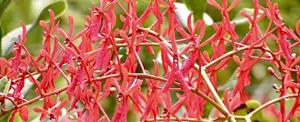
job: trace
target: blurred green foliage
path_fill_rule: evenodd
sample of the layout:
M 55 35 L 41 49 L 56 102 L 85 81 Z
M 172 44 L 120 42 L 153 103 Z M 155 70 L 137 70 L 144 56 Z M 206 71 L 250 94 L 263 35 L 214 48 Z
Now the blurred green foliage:
M 36 22 L 39 15 L 46 6 L 53 2 L 58 0 L 0 0 L 0 37 L 19 27 L 20 27 L 19 21 L 21 20 L 28 24 Z M 73 16 L 75 19 L 75 32 L 79 32 L 84 27 L 85 23 L 86 15 L 89 15 L 92 7 L 99 4 L 99 0 L 67 0 L 68 8 L 59 18 L 56 19 L 60 21 L 60 27 L 67 29 L 69 24 L 67 22 L 68 16 Z M 279 5 L 280 12 L 283 18 L 283 21 L 290 27 L 295 29 L 296 24 L 295 24 L 300 17 L 299 15 L 300 11 L 300 0 L 275 0 Z M 219 22 L 222 18 L 221 13 L 211 6 L 202 3 L 200 3 L 204 5 L 198 6 L 194 6 L 198 4 L 189 2 L 185 0 L 179 0 L 177 1 L 183 3 L 183 1 L 187 4 L 188 8 L 194 12 L 200 14 L 196 16 L 197 19 L 202 17 L 203 12 L 207 13 L 211 17 L 214 22 Z M 42 35 L 43 30 L 39 27 L 36 27 L 28 36 L 28 40 L 26 44 L 30 52 L 34 55 L 38 54 L 40 49 L 42 48 Z M 256 65 L 256 68 L 252 71 L 253 81 L 253 85 L 248 88 L 249 93 L 253 93 L 256 89 L 262 82 L 262 81 L 269 80 L 271 76 L 265 75 L 262 77 L 258 76 L 256 72 L 260 70 L 266 71 L 267 65 L 262 62 L 263 65 Z M 218 79 L 219 85 L 222 85 L 229 81 L 233 81 L 234 79 L 236 64 L 231 61 L 227 69 L 222 71 L 218 72 Z M 236 17 L 240 10 L 244 8 L 252 8 L 252 0 L 242 0 L 238 6 L 230 12 L 230 18 L 233 19 Z M 141 54 L 142 60 L 145 65 L 146 68 L 152 68 L 153 66 L 152 61 L 148 60 L 144 60 L 148 57 L 153 56 L 147 52 L 149 51 L 143 50 Z M 236 29 L 241 39 L 244 34 L 248 31 L 249 24 L 245 23 L 236 26 Z M 138 0 L 138 15 L 141 15 L 148 5 L 149 0 Z M 110 117 L 112 116 L 114 109 L 111 104 L 117 104 L 111 99 L 102 103 L 108 111 Z M 121 10 L 117 6 L 115 10 L 117 17 L 117 21 L 116 28 L 122 27 L 122 24 L 119 18 L 120 14 L 122 14 Z M 206 38 L 212 35 L 214 31 L 212 27 L 208 25 L 206 32 Z M 155 19 L 153 16 L 146 21 L 145 26 L 150 26 Z M 201 50 L 207 50 L 210 54 L 213 51 L 210 46 L 206 46 Z M 262 27 L 266 27 L 268 22 L 269 21 L 264 20 L 260 25 Z M 208 107 L 207 111 L 209 111 L 213 108 Z M 33 115 L 30 119 L 35 119 Z M 264 5 L 263 0 L 260 4 Z M 269 85 L 265 87 L 273 87 Z M 273 43 L 268 41 L 271 45 Z M 228 47 L 229 50 L 232 47 Z M 156 48 L 155 51 L 159 51 Z M 30 90 L 29 93 L 33 93 Z M 39 105 L 40 103 L 35 104 Z
M 192 11 L 194 18 L 194 20 L 202 19 L 203 18 L 203 14 L 206 8 L 206 0 L 184 0 L 184 3 L 190 11 Z

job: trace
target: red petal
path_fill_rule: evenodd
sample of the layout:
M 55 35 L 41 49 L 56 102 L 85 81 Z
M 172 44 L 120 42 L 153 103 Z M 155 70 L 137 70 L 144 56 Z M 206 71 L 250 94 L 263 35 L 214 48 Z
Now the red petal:
M 193 35 L 194 34 L 194 30 L 192 28 L 192 20 L 191 19 L 193 14 L 191 12 L 188 17 L 188 19 L 187 23 L 188 21 L 187 26 L 188 30 L 191 35 Z
M 127 94 L 129 94 L 136 91 L 139 87 L 140 89 L 141 84 L 142 86 L 143 81 L 138 79 L 137 80 L 136 78 L 130 87 L 129 89 L 128 87 Z
M 146 11 L 145 9 L 143 13 L 137 21 L 138 26 L 139 25 L 143 24 L 146 19 L 148 18 L 151 13 L 151 7 L 147 7 Z
M 232 112 L 232 107 L 230 106 L 229 97 L 229 89 L 228 88 L 224 90 L 224 94 L 223 97 L 225 106 L 229 109 L 230 112 Z
M 20 37 L 22 37 L 20 42 L 22 43 L 20 44 L 24 44 L 26 42 L 27 38 L 26 39 L 27 33 L 27 31 L 25 23 L 22 21 L 21 20 L 22 32 L 22 36 Z
M 49 13 L 50 19 L 49 17 L 50 21 L 50 28 L 52 28 L 55 24 L 55 18 L 54 11 L 51 9 L 49 9 Z
M 194 33 L 196 33 L 196 31 L 200 29 L 200 33 L 196 41 L 197 41 L 197 44 L 202 40 L 205 34 L 206 26 L 205 22 L 203 21 L 205 20 L 198 20 L 195 26 L 194 32 L 195 31 Z
M 73 37 L 74 29 L 74 20 L 73 16 L 69 16 L 69 38 L 72 38 Z
M 171 110 L 173 113 L 177 113 L 184 104 L 186 99 L 185 97 L 181 97 L 178 101 L 177 99 L 177 102 L 172 105 Z
M 76 74 L 77 73 L 77 69 L 72 65 L 68 64 L 66 68 L 67 71 L 72 74 Z
M 297 21 L 296 31 L 299 37 L 300 35 L 300 20 Z
M 240 58 L 238 56 L 234 55 L 233 54 L 233 59 L 240 67 L 241 63 Z
M 62 38 L 66 38 L 64 39 L 68 38 L 68 36 L 62 28 L 59 28 L 55 30 L 59 33 L 57 34 L 60 34 L 62 36 L 64 37 Z
M 23 107 L 22 107 L 18 109 L 19 113 L 20 116 L 23 121 L 27 121 L 29 117 L 29 113 L 27 107 L 25 106 Z
M 182 72 L 184 76 L 186 76 L 194 66 L 194 63 L 195 65 L 197 59 L 199 58 L 198 51 L 196 48 L 193 52 L 191 52 L 188 58 L 184 60 L 183 64 L 181 68 L 181 72 Z
M 300 66 L 298 66 L 296 67 L 297 71 L 297 83 L 300 83 Z
M 175 80 L 175 70 L 174 72 L 172 69 L 171 74 L 169 74 L 168 79 L 165 85 L 162 89 L 161 91 L 164 93 L 168 91 L 170 87 L 173 83 Z
M 154 63 L 155 75 L 158 76 L 159 74 L 159 65 L 157 61 L 155 60 L 153 61 Z
M 122 92 L 126 91 L 128 87 L 128 82 L 129 82 L 128 78 L 129 80 L 128 75 L 128 70 L 126 68 L 122 67 L 121 66 L 122 74 L 122 79 L 123 77 L 121 86 L 120 91 Z
M 14 110 L 10 116 L 9 121 L 10 122 L 14 122 L 15 116 L 17 112 L 16 109 L 15 112 Z
M 48 114 L 48 111 L 45 110 L 41 108 L 34 108 L 33 110 L 38 113 L 47 114 Z
M 65 99 L 65 100 L 61 102 L 57 108 L 59 110 L 60 110 L 68 104 L 69 100 L 67 99 Z
M 167 62 L 168 62 L 167 59 L 168 61 L 168 56 L 167 52 L 162 49 L 161 52 L 162 63 L 165 75 L 166 73 L 167 75 L 168 71 L 169 66 Z
M 155 0 L 155 2 L 152 8 L 153 13 L 157 19 L 156 28 L 156 32 L 160 33 L 161 31 L 161 26 L 160 26 L 163 22 L 163 17 L 160 11 L 160 1 L 159 0 Z
M 231 97 L 232 99 L 237 93 L 238 92 L 240 93 L 240 97 L 242 101 L 246 100 L 245 87 L 246 86 L 250 84 L 251 83 L 250 78 L 250 69 L 249 69 L 246 71 L 241 71 L 241 69 L 239 69 L 239 71 L 237 75 L 239 76 L 237 76 L 238 80 L 237 78 L 237 83 L 235 87 L 232 92 Z
M 69 113 L 72 109 L 74 109 L 78 101 L 80 100 L 81 90 L 77 88 L 76 91 L 71 94 L 72 98 L 73 96 L 73 100 L 72 105 L 71 103 L 69 110 L 68 108 Z
M 41 20 L 39 23 L 40 26 L 47 32 L 51 31 L 50 30 L 48 26 L 44 20 Z
M 103 100 L 108 96 L 109 96 L 111 91 L 110 89 L 113 85 L 116 89 L 116 90 L 120 92 L 120 87 L 118 81 L 114 78 L 111 78 L 107 79 L 103 87 L 104 91 L 105 91 L 103 95 L 101 96 L 100 101 Z
M 210 5 L 215 7 L 216 8 L 221 11 L 222 9 L 222 7 L 214 0 L 207 0 L 208 4 L 210 4 Z
M 102 49 L 97 53 L 96 58 L 95 64 L 95 68 L 103 68 L 104 65 L 108 63 L 109 63 L 110 57 L 111 56 L 107 48 L 108 48 L 108 44 L 106 43 L 105 43 L 102 45 L 98 47 Z
M 234 0 L 228 8 L 228 12 L 229 11 L 236 7 L 240 1 L 241 0 Z
M 180 82 L 182 88 L 185 92 L 189 92 L 190 86 L 189 85 L 189 81 L 185 80 L 183 75 L 181 71 L 179 70 L 175 72 L 175 75 Z

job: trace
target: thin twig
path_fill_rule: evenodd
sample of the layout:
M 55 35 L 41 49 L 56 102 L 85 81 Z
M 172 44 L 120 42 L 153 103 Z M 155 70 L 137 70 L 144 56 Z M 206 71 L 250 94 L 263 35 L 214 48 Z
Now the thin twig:
M 229 117 L 230 121 L 234 122 L 236 121 L 232 116 L 230 112 L 223 102 L 221 98 L 220 97 L 212 84 L 212 83 L 207 75 L 205 67 L 201 67 L 200 70 L 201 74 L 204 79 L 205 83 L 208 87 L 210 91 L 214 97 L 216 101 L 221 107 L 225 113 L 223 114 L 227 117 Z
M 68 89 L 69 86 L 65 86 L 65 87 L 60 88 L 52 92 L 48 93 L 44 93 L 44 95 L 42 96 L 38 96 L 34 98 L 23 103 L 17 105 L 17 106 L 5 111 L 5 112 L 0 115 L 0 117 L 11 111 L 16 110 L 18 108 L 22 107 L 26 105 L 29 105 L 45 97 L 51 96 L 63 92 Z M 157 80 L 166 82 L 168 80 L 162 77 L 157 76 L 149 74 L 139 73 L 128 73 L 128 76 L 131 77 L 147 78 Z M 111 74 L 109 75 L 108 75 L 91 79 L 91 82 L 94 82 L 103 80 L 114 77 L 120 77 L 120 74 Z M 203 95 L 201 96 L 205 96 L 204 99 L 206 99 L 208 101 L 214 102 L 212 101 L 214 100 L 208 99 L 209 97 L 202 93 Z M 88 83 L 88 81 L 85 81 L 85 83 Z M 217 103 L 211 103 L 214 105 Z
M 297 97 L 299 95 L 297 94 L 287 94 L 287 95 L 277 98 L 274 99 L 265 103 L 254 110 L 247 115 L 246 117 L 250 118 L 256 113 L 269 106 L 270 105 L 285 99 Z

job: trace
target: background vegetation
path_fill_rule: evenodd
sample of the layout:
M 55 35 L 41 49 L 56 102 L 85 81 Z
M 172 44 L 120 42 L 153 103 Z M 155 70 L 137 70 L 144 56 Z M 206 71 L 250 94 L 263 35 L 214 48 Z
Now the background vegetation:
M 20 27 L 19 21 L 21 20 L 28 24 L 32 24 L 34 25 L 40 18 L 47 19 L 47 15 L 44 15 L 43 11 L 48 10 L 44 8 L 50 5 L 61 0 L 0 0 L 0 27 L 1 31 L 0 36 L 2 47 L 1 53 L 3 57 L 10 57 L 12 53 L 2 48 L 13 44 L 14 39 L 12 38 L 5 39 L 4 37 L 6 36 L 15 29 Z M 60 22 L 60 26 L 67 29 L 67 22 L 68 16 L 73 16 L 75 19 L 75 32 L 79 32 L 85 25 L 85 15 L 90 14 L 90 8 L 99 4 L 99 0 L 68 0 L 64 3 L 52 7 L 62 14 L 56 17 Z M 271 83 L 275 83 L 273 78 L 267 74 L 267 67 L 269 66 L 259 62 L 252 70 L 252 78 L 253 84 L 249 87 L 247 87 L 247 93 L 252 94 L 253 99 L 261 100 L 267 97 L 270 99 L 274 97 L 274 93 L 269 91 L 272 89 Z M 288 27 L 295 29 L 297 20 L 300 19 L 299 13 L 300 13 L 300 0 L 274 0 L 279 3 L 280 12 L 284 21 Z M 42 37 L 43 31 L 39 26 L 35 25 L 29 33 L 26 45 L 32 54 L 38 54 L 40 49 L 42 48 Z M 228 69 L 219 72 L 218 81 L 221 86 L 221 89 L 227 87 L 232 87 L 235 85 L 224 84 L 225 81 L 231 80 L 235 80 L 236 75 L 234 72 L 236 66 L 230 65 Z M 236 9 L 230 12 L 230 18 L 233 20 L 239 21 L 239 14 L 240 10 L 249 8 L 250 13 L 252 6 L 252 0 L 242 0 Z M 211 6 L 207 5 L 202 8 L 214 22 L 220 21 L 222 16 L 216 9 Z M 239 35 L 245 35 L 248 29 L 249 24 L 241 22 L 237 26 L 236 28 Z M 147 0 L 138 0 L 138 10 L 140 14 L 146 9 L 149 1 Z M 112 107 L 115 103 L 108 100 L 103 103 L 107 110 L 111 107 L 109 112 L 111 118 L 114 108 Z M 209 36 L 214 32 L 212 27 L 208 27 L 206 34 Z M 29 99 L 34 92 L 32 89 L 28 89 L 28 97 Z M 39 118 L 35 114 L 31 114 L 30 120 L 37 119 Z M 147 68 L 153 67 L 151 63 L 144 62 Z M 212 51 L 211 47 L 207 46 L 202 50 Z M 123 26 L 119 19 L 116 26 L 118 27 Z M 177 13 L 187 12 L 183 9 L 179 9 Z M 151 24 L 153 20 L 149 18 L 146 24 Z M 146 58 L 148 55 L 145 51 L 142 58 Z M 120 15 L 121 11 L 116 8 L 116 13 Z M 178 3 L 183 5 L 184 1 L 178 0 Z M 30 106 L 36 106 L 40 104 L 38 102 Z M 179 16 L 184 20 L 187 16 Z M 262 26 L 267 26 L 267 22 L 262 24 Z M 9 117 L 2 117 L 0 120 L 6 119 Z M 0 82 L 0 87 L 4 85 L 3 82 Z M 206 110 L 210 110 L 209 106 Z

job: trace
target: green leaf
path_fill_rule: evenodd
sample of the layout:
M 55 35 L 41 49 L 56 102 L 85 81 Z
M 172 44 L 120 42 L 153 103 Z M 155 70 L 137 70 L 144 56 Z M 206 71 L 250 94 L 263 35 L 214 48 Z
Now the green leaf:
M 255 100 L 247 100 L 249 101 L 245 101 L 247 102 L 245 103 L 247 107 L 247 108 L 251 109 L 255 109 L 259 107 L 261 104 L 259 101 Z
M 261 103 L 259 101 L 255 100 L 247 100 L 249 101 L 245 101 L 247 102 L 245 103 L 247 107 L 248 111 L 252 111 L 259 107 L 260 105 L 261 107 Z M 262 111 L 258 112 L 251 117 L 251 120 L 254 121 L 265 121 L 265 119 L 262 112 L 260 112 Z
M 10 4 L 11 0 L 0 0 L 0 20 L 1 18 L 1 17 L 5 10 L 8 6 Z M 4 34 L 4 33 L 3 29 L 1 25 L 1 20 L 0 22 L 0 58 L 2 56 L 1 53 L 2 55 L 1 51 L 2 43 L 1 44 L 2 40 L 1 42 L 2 37 Z
M 38 17 L 33 24 L 30 24 L 26 25 L 27 30 L 28 28 L 28 33 L 32 32 L 31 31 L 39 26 L 39 21 L 42 20 L 48 21 L 50 17 L 49 16 L 49 9 L 51 9 L 53 10 L 55 14 L 55 18 L 57 18 L 63 15 L 63 13 L 67 10 L 68 6 L 65 0 L 60 0 L 51 3 L 43 9 L 39 16 Z M 11 31 L 4 36 L 2 34 L 1 39 L 1 52 L 2 56 L 6 56 L 10 54 L 12 50 L 14 43 L 19 41 L 18 36 L 19 35 L 22 33 L 22 28 L 20 27 Z
M 13 46 L 15 42 L 19 42 L 18 35 L 20 35 L 22 32 L 22 27 L 18 27 L 20 28 L 17 28 L 9 32 L 9 33 L 2 37 L 1 42 L 1 54 L 2 56 L 6 56 L 10 54 L 12 50 Z M 26 25 L 26 28 L 30 28 L 31 27 L 31 23 L 30 25 Z
M 191 13 L 193 12 L 189 10 L 185 4 L 177 2 L 174 3 L 174 4 L 177 9 L 181 11 L 175 11 L 176 14 L 180 21 L 180 22 L 183 26 L 183 27 L 187 28 L 188 17 L 190 13 Z M 208 14 L 204 12 L 203 14 L 203 18 L 202 18 L 204 21 L 207 26 L 208 24 L 208 28 L 212 26 L 209 25 L 212 25 L 214 23 L 212 19 Z M 194 21 L 192 24 L 192 28 L 195 24 L 195 23 Z
M 255 100 L 249 100 L 247 101 L 243 104 L 238 107 L 238 108 L 234 110 L 234 114 L 237 115 L 244 116 L 261 106 L 261 103 L 259 101 Z M 268 116 L 264 114 L 264 113 L 260 111 L 256 113 L 251 117 L 251 121 L 264 122 L 268 121 L 268 119 L 264 116 Z M 239 120 L 238 122 L 240 122 Z
M 0 121 L 3 122 L 8 122 L 11 115 L 11 112 L 8 113 L 0 117 Z
M 11 82 L 6 78 L 8 77 L 4 77 L 0 79 L 0 89 L 2 94 L 6 95 L 9 91 L 10 84 Z
M 3 29 L 1 25 L 1 21 L 0 24 L 0 58 L 2 55 L 2 35 L 4 35 L 4 33 Z
M 194 21 L 196 21 L 203 18 L 203 14 L 206 8 L 206 4 L 207 4 L 206 0 L 184 0 L 184 2 L 188 9 L 192 11 L 194 19 Z
M 67 2 L 64 0 L 61 0 L 54 2 L 50 4 L 43 9 L 31 28 L 30 28 L 29 32 L 32 28 L 34 28 L 39 25 L 39 21 L 41 20 L 45 20 L 45 21 L 49 20 L 50 16 L 49 15 L 49 9 L 52 9 L 55 14 L 55 18 L 58 18 L 63 15 L 63 13 L 67 10 L 68 6 Z
M 10 4 L 11 0 L 1 0 L 0 3 L 0 19 L 5 10 L 8 6 Z

